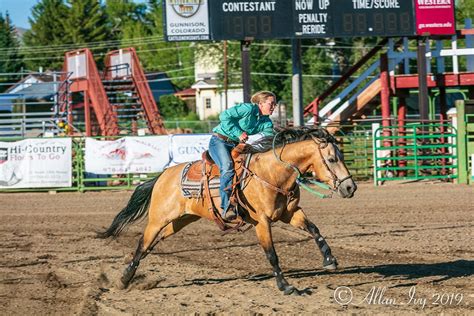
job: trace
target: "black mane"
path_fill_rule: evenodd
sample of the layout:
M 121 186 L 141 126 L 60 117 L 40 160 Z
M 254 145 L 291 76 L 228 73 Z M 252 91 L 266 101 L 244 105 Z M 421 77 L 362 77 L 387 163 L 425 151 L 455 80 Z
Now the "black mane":
M 276 149 L 287 144 L 303 141 L 311 138 L 311 136 L 322 140 L 331 143 L 335 143 L 335 139 L 327 130 L 322 128 L 317 128 L 301 127 L 299 128 L 290 128 L 277 130 L 275 136 L 271 136 L 264 137 L 251 144 L 245 148 L 244 153 L 249 153 L 253 154 L 266 152 L 273 148 L 273 143 Z

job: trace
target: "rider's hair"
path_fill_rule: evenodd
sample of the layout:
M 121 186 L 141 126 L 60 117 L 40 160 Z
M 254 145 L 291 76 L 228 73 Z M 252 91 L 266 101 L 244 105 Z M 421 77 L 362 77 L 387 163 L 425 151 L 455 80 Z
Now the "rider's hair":
M 264 101 L 270 97 L 274 97 L 274 98 L 276 102 L 276 97 L 274 93 L 270 91 L 260 91 L 251 96 L 251 103 L 258 104 L 262 101 Z

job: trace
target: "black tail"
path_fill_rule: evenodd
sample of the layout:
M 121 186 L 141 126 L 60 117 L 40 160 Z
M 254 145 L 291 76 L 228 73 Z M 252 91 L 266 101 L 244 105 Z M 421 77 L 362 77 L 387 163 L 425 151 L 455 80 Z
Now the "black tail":
M 116 238 L 126 226 L 140 219 L 147 214 L 154 186 L 159 177 L 155 178 L 145 182 L 138 186 L 133 193 L 128 203 L 116 216 L 110 226 L 106 231 L 97 233 L 97 238 L 106 238 L 111 237 Z

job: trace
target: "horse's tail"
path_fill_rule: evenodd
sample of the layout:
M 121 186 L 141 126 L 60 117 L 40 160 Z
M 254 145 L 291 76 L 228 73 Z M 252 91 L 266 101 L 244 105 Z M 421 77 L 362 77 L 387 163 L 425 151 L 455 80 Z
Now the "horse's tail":
M 116 216 L 109 227 L 106 231 L 97 233 L 97 237 L 104 239 L 110 237 L 116 238 L 126 226 L 137 221 L 146 215 L 150 204 L 153 189 L 158 177 L 156 177 L 143 183 L 136 188 L 131 197 L 128 203 Z

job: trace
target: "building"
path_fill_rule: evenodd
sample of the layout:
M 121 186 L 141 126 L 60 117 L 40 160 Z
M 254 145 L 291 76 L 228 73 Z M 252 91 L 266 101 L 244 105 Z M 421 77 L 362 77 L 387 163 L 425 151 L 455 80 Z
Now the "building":
M 191 88 L 195 89 L 195 94 L 196 112 L 201 120 L 205 120 L 212 116 L 216 116 L 227 108 L 234 106 L 235 104 L 243 102 L 243 89 L 239 86 L 230 86 L 227 90 L 227 95 L 219 81 L 218 78 L 222 68 L 222 59 L 217 57 L 223 54 L 215 47 L 208 47 L 205 55 L 197 57 L 195 63 L 195 82 Z

